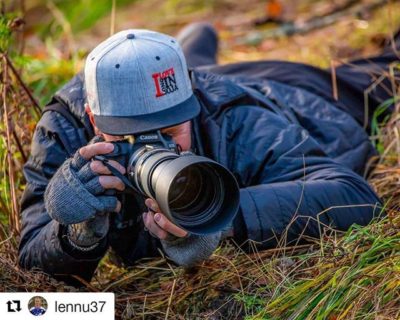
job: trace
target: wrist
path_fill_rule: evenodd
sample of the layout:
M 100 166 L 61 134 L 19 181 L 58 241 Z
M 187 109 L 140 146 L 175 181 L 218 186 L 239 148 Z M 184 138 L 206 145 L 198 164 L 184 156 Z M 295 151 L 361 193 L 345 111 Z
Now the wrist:
M 90 245 L 86 246 L 82 246 L 77 244 L 72 240 L 70 235 L 69 232 L 69 228 L 67 228 L 67 232 L 66 237 L 69 245 L 73 248 L 84 252 L 91 251 L 97 247 L 99 246 L 100 240 Z
M 105 236 L 106 235 L 96 236 L 94 232 L 87 227 L 84 221 L 83 223 L 71 225 L 68 225 L 66 229 L 66 238 L 68 243 L 73 247 L 82 251 L 88 251 L 93 249 L 98 246 L 98 245 Z
M 188 232 L 186 236 L 182 237 L 178 237 L 174 235 L 170 234 L 169 233 L 166 239 L 162 239 L 160 240 L 171 245 L 176 245 L 184 242 L 188 240 L 188 238 L 192 235 Z
M 68 225 L 59 225 L 58 236 L 60 240 L 60 244 L 63 251 L 70 256 L 75 259 L 79 260 L 83 259 L 84 260 L 98 260 L 103 257 L 109 246 L 108 241 L 106 236 L 98 242 L 96 242 L 96 246 L 93 244 L 91 248 L 87 246 L 77 244 L 72 237 L 70 240 L 67 235 Z

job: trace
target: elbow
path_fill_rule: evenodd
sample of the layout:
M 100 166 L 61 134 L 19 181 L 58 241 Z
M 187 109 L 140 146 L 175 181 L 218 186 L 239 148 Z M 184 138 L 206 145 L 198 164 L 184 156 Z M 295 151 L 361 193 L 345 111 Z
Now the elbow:
M 31 243 L 33 236 L 31 235 L 22 234 L 18 247 L 18 264 L 21 268 L 25 269 L 29 269 L 34 266 L 29 265 L 29 244 Z
M 173 242 L 162 241 L 164 251 L 170 259 L 180 266 L 187 267 L 191 267 L 195 265 L 199 264 L 207 260 L 211 256 L 218 246 L 221 238 L 221 232 L 217 232 L 219 233 L 204 236 L 190 235 L 189 237 L 175 243 Z
M 336 207 L 334 207 L 326 213 L 331 216 L 335 222 L 337 229 L 342 230 L 347 230 L 352 224 L 367 225 L 376 218 L 383 215 L 383 206 L 380 199 L 369 184 L 362 177 L 355 177 L 357 178 L 341 182 L 340 193 L 336 199 L 341 199 Z

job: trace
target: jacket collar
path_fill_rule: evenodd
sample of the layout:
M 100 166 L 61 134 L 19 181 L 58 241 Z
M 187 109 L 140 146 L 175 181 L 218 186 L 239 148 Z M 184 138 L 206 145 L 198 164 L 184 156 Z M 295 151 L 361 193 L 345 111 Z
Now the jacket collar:
M 93 135 L 93 128 L 91 124 L 88 116 L 85 111 L 86 93 L 84 87 L 84 76 L 82 71 L 77 74 L 71 80 L 55 93 L 54 99 L 62 104 L 67 107 L 73 116 L 82 123 L 82 124 L 91 135 Z

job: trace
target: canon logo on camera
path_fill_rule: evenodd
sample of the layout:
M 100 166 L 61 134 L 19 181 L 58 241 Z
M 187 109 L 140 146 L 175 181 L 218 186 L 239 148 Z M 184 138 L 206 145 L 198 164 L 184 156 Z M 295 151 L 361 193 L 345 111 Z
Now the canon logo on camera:
M 144 141 L 151 140 L 157 140 L 158 138 L 158 136 L 156 135 L 140 135 L 139 138 L 141 140 L 146 140 Z

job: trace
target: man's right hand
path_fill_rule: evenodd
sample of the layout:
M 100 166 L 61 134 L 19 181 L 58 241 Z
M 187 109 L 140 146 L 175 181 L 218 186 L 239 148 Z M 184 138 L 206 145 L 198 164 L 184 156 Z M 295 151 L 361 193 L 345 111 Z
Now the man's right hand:
M 105 189 L 112 189 L 116 190 L 123 191 L 125 187 L 124 183 L 117 177 L 113 176 L 109 169 L 100 161 L 96 160 L 91 161 L 89 166 L 91 170 L 95 173 L 99 175 L 99 182 L 101 186 Z M 79 153 L 82 158 L 87 161 L 91 160 L 94 156 L 107 154 L 113 151 L 114 145 L 110 143 L 104 142 L 97 142 L 99 143 L 90 144 L 79 149 Z M 114 160 L 110 160 L 108 163 L 118 170 L 121 174 L 125 174 L 126 170 L 123 166 Z M 118 200 L 117 205 L 115 212 L 119 212 L 121 208 L 121 204 Z
M 95 155 L 103 155 L 111 152 L 114 148 L 113 144 L 105 142 L 97 142 L 93 139 L 92 143 L 78 150 L 73 157 L 65 161 L 50 181 L 45 192 L 45 204 L 48 214 L 54 219 L 64 225 L 76 224 L 96 217 L 96 215 L 103 215 L 110 212 L 118 212 L 121 208 L 121 204 L 115 196 L 115 192 L 124 190 L 125 186 L 120 179 L 112 175 L 108 168 L 103 165 L 100 161 L 91 161 Z M 113 166 L 123 174 L 125 173 L 125 168 L 115 161 L 109 161 Z

